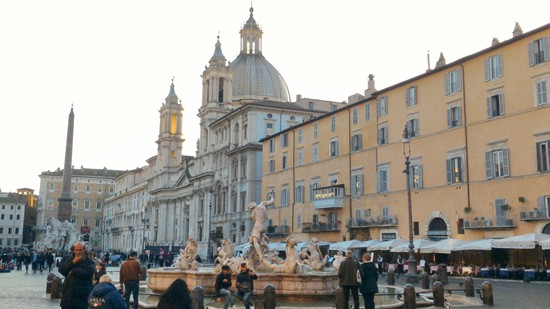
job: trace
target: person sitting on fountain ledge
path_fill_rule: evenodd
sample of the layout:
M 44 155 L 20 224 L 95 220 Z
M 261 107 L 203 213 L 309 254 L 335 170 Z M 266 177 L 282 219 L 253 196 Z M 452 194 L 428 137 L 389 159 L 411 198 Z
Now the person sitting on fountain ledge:
M 236 282 L 237 292 L 235 296 L 243 300 L 246 309 L 250 309 L 250 303 L 249 299 L 253 292 L 254 287 L 253 280 L 259 279 L 252 269 L 248 270 L 247 263 L 241 263 L 241 273 L 237 275 Z
M 220 303 L 224 297 L 225 299 L 224 309 L 228 309 L 230 305 L 234 309 L 236 308 L 235 304 L 234 304 L 232 295 L 229 289 L 232 286 L 231 279 L 230 267 L 227 265 L 223 265 L 221 268 L 221 273 L 217 275 L 216 279 L 215 288 L 217 295 L 217 299 Z

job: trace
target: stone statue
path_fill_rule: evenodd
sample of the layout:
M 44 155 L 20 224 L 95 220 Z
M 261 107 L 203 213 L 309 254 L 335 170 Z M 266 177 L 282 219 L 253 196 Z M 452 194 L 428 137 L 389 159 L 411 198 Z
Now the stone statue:
M 328 255 L 321 259 L 322 254 L 318 245 L 318 240 L 314 236 L 309 242 L 306 248 L 302 249 L 301 258 L 303 259 L 303 263 L 310 266 L 314 270 L 318 271 L 323 269 L 326 264 L 328 259 Z
M 334 257 L 334 260 L 332 264 L 334 268 L 335 271 L 338 272 L 340 265 L 346 258 L 340 250 Z
M 267 266 L 271 270 L 276 273 L 297 273 L 295 272 L 302 273 L 302 264 L 298 253 L 295 248 L 297 241 L 293 237 L 289 236 L 286 240 L 286 258 L 282 264 L 272 264 L 265 260 L 264 262 Z
M 189 237 L 186 247 L 184 249 L 180 249 L 180 251 L 174 262 L 174 266 L 179 268 L 181 270 L 197 270 L 201 264 L 196 261 L 197 255 L 197 245 L 195 241 L 192 237 Z
M 218 255 L 214 263 L 217 264 L 216 269 L 215 267 L 215 272 L 221 272 L 221 266 L 228 264 L 229 260 L 233 258 L 233 247 L 232 242 L 228 239 L 224 239 L 222 241 L 221 240 L 222 246 L 218 248 Z
M 269 252 L 269 248 L 268 244 L 269 238 L 266 233 L 267 233 L 268 224 L 267 211 L 267 207 L 274 204 L 273 192 L 272 192 L 268 201 L 263 201 L 258 204 L 251 202 L 248 207 L 251 212 L 251 218 L 253 219 L 254 223 L 250 237 L 251 249 L 248 254 L 249 260 L 254 260 L 254 262 L 257 257 L 258 262 L 262 263 L 264 258 L 263 254 Z
M 46 234 L 44 239 L 35 243 L 36 247 L 39 251 L 52 250 L 66 250 L 71 245 L 75 243 L 80 240 L 80 235 L 73 223 L 66 220 L 63 222 L 59 221 L 57 218 L 51 217 L 47 219 Z

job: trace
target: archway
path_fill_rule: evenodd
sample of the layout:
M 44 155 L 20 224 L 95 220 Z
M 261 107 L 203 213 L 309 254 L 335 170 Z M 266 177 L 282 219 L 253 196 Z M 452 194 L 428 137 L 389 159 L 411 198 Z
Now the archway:
M 429 224 L 428 229 L 428 237 L 432 240 L 439 240 L 448 238 L 448 228 L 446 223 L 442 218 L 436 217 L 438 218 L 433 218 Z

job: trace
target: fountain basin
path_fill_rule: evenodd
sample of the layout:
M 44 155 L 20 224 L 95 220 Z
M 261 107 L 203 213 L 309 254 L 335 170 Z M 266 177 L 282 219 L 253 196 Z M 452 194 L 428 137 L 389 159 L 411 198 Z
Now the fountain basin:
M 333 272 L 323 272 L 322 271 L 303 274 L 281 273 L 257 273 L 258 279 L 254 281 L 255 294 L 263 294 L 263 288 L 268 284 L 274 285 L 277 295 L 284 295 L 289 298 L 302 297 L 332 296 L 336 294 L 339 282 L 337 273 Z M 156 293 L 161 293 L 167 290 L 171 283 L 176 279 L 181 278 L 185 280 L 190 288 L 196 286 L 202 286 L 204 290 L 205 295 L 215 295 L 215 290 L 214 286 L 216 277 L 219 274 L 209 271 L 177 270 L 172 268 L 168 269 L 157 268 L 147 270 L 147 287 Z M 233 280 L 233 290 L 235 285 L 235 277 Z

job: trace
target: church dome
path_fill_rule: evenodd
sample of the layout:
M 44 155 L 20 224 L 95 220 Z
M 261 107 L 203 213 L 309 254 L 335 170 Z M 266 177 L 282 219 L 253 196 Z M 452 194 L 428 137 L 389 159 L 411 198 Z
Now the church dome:
M 290 94 L 286 83 L 281 75 L 274 66 L 265 59 L 262 52 L 262 36 L 263 32 L 253 17 L 253 8 L 250 8 L 250 16 L 240 31 L 241 41 L 241 50 L 239 56 L 229 65 L 233 73 L 232 90 L 232 97 L 233 101 L 250 100 L 261 100 L 268 99 L 273 101 L 286 102 L 290 102 Z
M 241 53 L 230 65 L 233 72 L 233 100 L 260 100 L 267 99 L 275 101 L 290 102 L 290 94 L 286 83 L 281 75 L 273 65 L 267 61 L 262 54 L 245 54 Z

